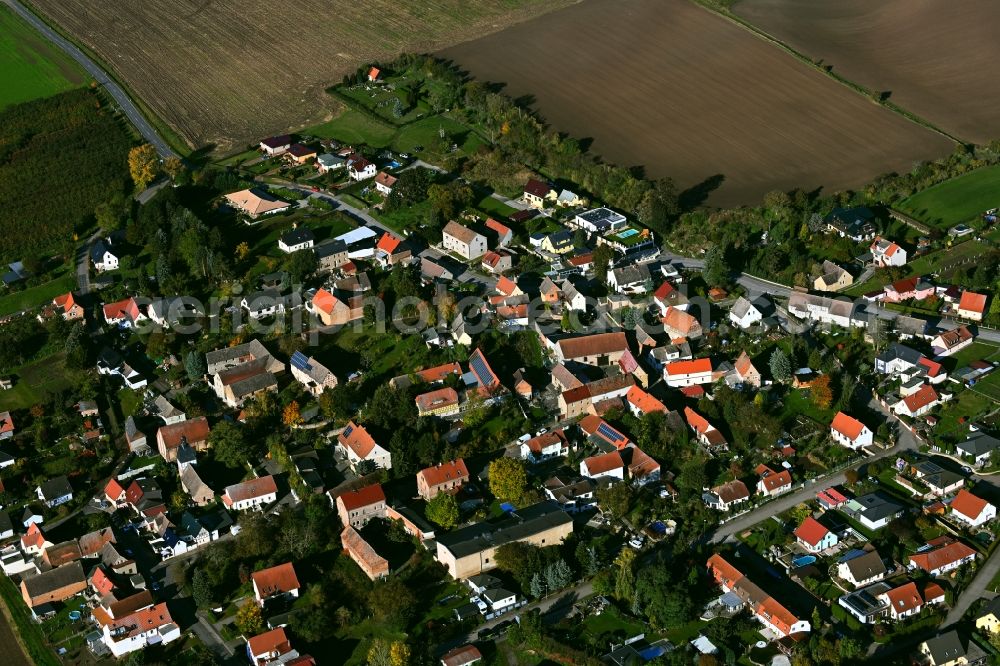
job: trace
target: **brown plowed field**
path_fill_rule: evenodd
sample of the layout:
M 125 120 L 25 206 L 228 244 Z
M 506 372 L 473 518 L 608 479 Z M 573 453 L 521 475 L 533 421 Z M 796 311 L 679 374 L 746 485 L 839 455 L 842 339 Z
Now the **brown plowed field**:
M 391 58 L 403 51 L 430 51 L 492 32 L 578 0 L 293 0 L 286 2 L 258 0 L 33 0 L 33 5 L 97 53 L 138 96 L 194 146 L 216 142 L 222 149 L 256 140 L 271 133 L 320 121 L 333 105 L 322 90 L 366 62 Z
M 963 140 L 984 143 L 1000 137 L 1000 89 L 998 73 L 1000 66 L 1000 3 L 996 0 L 744 0 L 735 6 L 736 14 L 812 58 L 821 59 L 841 75 L 876 91 L 891 91 L 890 99 Z
M 511 96 L 534 95 L 539 113 L 558 129 L 580 137 L 593 137 L 593 151 L 618 164 L 645 166 L 650 176 L 673 176 L 682 186 L 691 186 L 719 173 L 725 180 L 709 201 L 721 205 L 755 202 L 768 190 L 822 186 L 835 189 L 857 186 L 885 171 L 909 169 L 915 161 L 939 156 L 952 150 L 951 142 L 880 107 L 742 28 L 685 0 L 588 0 L 579 4 L 441 52 L 480 79 L 505 83 Z

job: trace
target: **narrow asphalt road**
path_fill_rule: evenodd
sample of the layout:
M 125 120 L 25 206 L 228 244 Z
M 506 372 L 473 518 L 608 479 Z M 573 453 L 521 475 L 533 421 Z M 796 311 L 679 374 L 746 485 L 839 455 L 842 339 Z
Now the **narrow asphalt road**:
M 90 290 L 90 278 L 89 274 L 90 254 L 90 250 L 92 245 L 101 233 L 100 229 L 93 234 L 77 249 L 76 256 L 76 271 L 78 291 L 81 296 L 87 295 Z
M 84 68 L 111 96 L 120 108 L 148 143 L 152 144 L 162 158 L 177 156 L 142 114 L 122 88 L 99 66 L 78 48 L 60 35 L 17 0 L 1 0 L 37 30 L 47 39 L 65 52 Z
M 826 476 L 817 478 L 808 482 L 799 490 L 783 495 L 744 515 L 720 526 L 712 535 L 711 543 L 720 543 L 732 536 L 750 528 L 755 525 L 814 497 L 816 492 L 827 487 L 846 483 L 845 470 Z M 865 460 L 864 463 L 869 463 L 883 458 L 895 456 L 906 450 L 915 451 L 919 449 L 919 442 L 907 429 L 900 427 L 896 446 L 880 455 Z M 872 402 L 871 406 L 881 412 L 890 420 L 896 418 L 889 415 L 878 403 Z

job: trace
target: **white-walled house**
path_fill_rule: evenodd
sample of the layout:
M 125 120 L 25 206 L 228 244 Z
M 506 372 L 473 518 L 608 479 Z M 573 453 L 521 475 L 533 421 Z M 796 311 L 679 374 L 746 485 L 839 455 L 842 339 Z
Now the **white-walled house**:
M 895 243 L 877 236 L 870 247 L 873 263 L 878 267 L 893 267 L 904 266 L 907 261 L 907 251 Z
M 181 637 L 180 627 L 172 620 L 166 603 L 162 602 L 136 611 L 118 618 L 112 618 L 100 606 L 101 614 L 95 608 L 94 617 L 102 616 L 107 622 L 97 622 L 103 627 L 101 640 L 116 659 L 151 645 L 166 644 Z
M 277 500 L 277 486 L 272 476 L 264 476 L 226 487 L 225 491 L 222 497 L 223 504 L 228 508 L 235 511 L 254 509 L 260 510 Z
M 996 518 L 997 510 L 995 506 L 986 500 L 977 496 L 963 488 L 957 493 L 950 506 L 953 517 L 963 523 L 973 528 L 979 527 Z
M 833 547 L 839 542 L 837 535 L 820 523 L 810 515 L 803 522 L 794 532 L 798 543 L 810 553 L 818 553 Z
M 585 477 L 595 479 L 607 477 L 616 479 L 623 480 L 625 467 L 623 459 L 618 451 L 614 451 L 604 454 L 592 456 L 581 461 L 580 466 L 580 474 Z
M 834 441 L 853 450 L 857 450 L 863 447 L 873 445 L 873 433 L 868 427 L 856 419 L 842 412 L 838 412 L 831 423 L 831 436 Z
M 119 266 L 119 259 L 111 250 L 110 243 L 102 239 L 98 239 L 93 245 L 91 249 L 91 259 L 97 272 L 103 272 L 117 269 Z

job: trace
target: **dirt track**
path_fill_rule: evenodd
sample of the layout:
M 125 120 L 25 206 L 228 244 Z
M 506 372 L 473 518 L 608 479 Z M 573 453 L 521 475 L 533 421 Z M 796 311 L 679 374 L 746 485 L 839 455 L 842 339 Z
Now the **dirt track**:
M 722 205 L 753 202 L 772 189 L 825 186 L 836 189 L 859 185 L 887 170 L 908 170 L 915 161 L 940 156 L 952 150 L 951 142 L 884 109 L 740 27 L 685 0 L 589 0 L 443 52 L 480 79 L 506 83 L 509 95 L 534 95 L 539 111 L 554 127 L 580 137 L 593 137 L 593 151 L 616 163 L 645 166 L 651 176 L 669 175 L 688 187 L 719 173 L 725 180 L 709 201 Z
M 997 70 L 1000 59 L 1000 39 L 996 36 L 1000 20 L 1000 2 L 989 0 L 743 0 L 735 6 L 735 13 L 805 54 L 833 66 L 835 72 L 876 91 L 891 91 L 891 100 L 966 141 L 984 143 L 1000 137 L 1000 89 L 997 85 Z
M 578 0 L 316 0 L 276 3 L 265 0 L 33 0 L 33 5 L 99 55 L 129 87 L 184 138 L 196 146 L 213 142 L 224 148 L 255 142 L 265 135 L 319 121 L 336 105 L 322 90 L 366 62 L 393 57 L 402 51 L 429 51 L 492 32 Z

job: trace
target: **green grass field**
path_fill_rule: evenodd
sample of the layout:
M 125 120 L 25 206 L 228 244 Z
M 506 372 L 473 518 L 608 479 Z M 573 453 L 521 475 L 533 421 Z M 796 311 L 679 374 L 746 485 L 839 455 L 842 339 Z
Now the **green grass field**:
M 59 353 L 26 365 L 6 374 L 15 378 L 13 389 L 0 391 L 0 411 L 26 409 L 41 402 L 46 393 L 52 393 L 69 389 L 76 385 L 79 373 L 66 368 L 64 354 Z
M 900 210 L 926 223 L 946 228 L 959 223 L 977 219 L 979 215 L 988 209 L 1000 206 L 1000 164 L 979 169 L 944 182 L 912 195 L 898 205 Z
M 8 294 L 0 297 L 0 316 L 31 308 L 39 307 L 50 302 L 54 297 L 72 290 L 77 287 L 75 275 L 64 275 L 50 281 L 37 286 Z
M 3 84 L 0 88 L 0 109 L 14 104 L 48 96 L 83 85 L 87 76 L 71 59 L 48 42 L 29 25 L 18 17 L 7 6 L 0 6 L 0 70 L 4 73 Z

